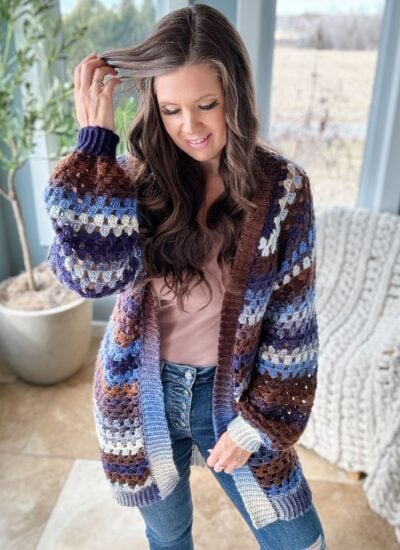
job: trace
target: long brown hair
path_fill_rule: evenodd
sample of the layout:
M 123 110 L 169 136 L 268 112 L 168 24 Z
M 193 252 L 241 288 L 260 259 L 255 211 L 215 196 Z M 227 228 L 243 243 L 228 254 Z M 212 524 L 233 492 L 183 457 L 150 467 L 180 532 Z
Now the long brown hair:
M 191 292 L 190 283 L 197 278 L 196 285 L 204 281 L 212 297 L 211 287 L 205 278 L 202 267 L 210 252 L 215 238 L 221 239 L 222 245 L 217 258 L 225 286 L 229 277 L 229 270 L 241 229 L 256 206 L 251 199 L 260 184 L 261 170 L 260 156 L 267 148 L 260 139 L 252 72 L 248 53 L 238 32 L 221 12 L 206 4 L 197 4 L 171 12 L 161 19 L 144 41 L 132 47 L 100 52 L 96 54 L 114 67 L 129 71 L 119 76 L 132 82 L 139 95 L 139 106 L 128 135 L 128 148 L 134 168 L 133 174 L 141 218 L 140 241 L 147 276 L 140 282 L 142 286 L 152 278 L 164 276 L 164 283 L 176 294 L 178 307 L 183 310 L 183 299 Z M 198 222 L 196 216 L 205 198 L 206 182 L 200 164 L 175 145 L 164 128 L 154 90 L 154 77 L 186 65 L 205 63 L 217 70 L 224 94 L 227 142 L 221 153 L 219 173 L 224 182 L 225 192 L 212 204 L 207 213 L 205 226 Z

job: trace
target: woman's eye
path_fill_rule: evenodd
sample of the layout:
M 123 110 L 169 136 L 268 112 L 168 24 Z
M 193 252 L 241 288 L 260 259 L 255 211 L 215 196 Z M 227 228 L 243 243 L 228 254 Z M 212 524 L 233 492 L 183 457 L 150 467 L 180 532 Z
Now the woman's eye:
M 164 110 L 162 111 L 164 115 L 172 115 L 177 113 L 179 111 L 170 111 Z
M 215 101 L 214 102 L 208 105 L 204 106 L 200 106 L 201 109 L 205 110 L 209 110 L 215 107 L 218 103 L 219 102 Z
M 200 106 L 200 109 L 205 110 L 209 110 L 213 108 L 219 104 L 217 103 L 219 102 L 215 101 L 214 102 L 208 105 Z M 174 111 L 163 110 L 163 114 L 168 115 L 173 115 L 179 112 L 179 109 Z

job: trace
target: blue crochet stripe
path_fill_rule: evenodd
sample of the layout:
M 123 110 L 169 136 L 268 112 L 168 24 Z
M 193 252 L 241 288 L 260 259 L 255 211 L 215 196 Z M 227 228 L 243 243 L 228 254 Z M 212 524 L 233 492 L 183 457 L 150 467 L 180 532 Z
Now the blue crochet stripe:
M 133 494 L 131 488 L 127 487 L 127 484 L 123 484 L 116 482 L 111 484 L 111 489 L 113 497 L 120 505 L 127 506 L 137 506 L 141 507 L 150 505 L 158 501 L 162 498 L 161 493 L 155 481 L 150 486 L 139 488 L 141 489 Z
M 141 452 L 143 448 L 142 433 L 141 427 L 137 424 L 127 421 L 125 417 L 124 421 L 119 420 L 117 425 L 115 425 L 115 419 L 111 425 L 105 422 L 106 414 L 102 413 L 99 407 L 94 402 L 94 408 L 93 412 L 96 426 L 96 431 L 102 434 L 103 441 L 101 447 L 104 453 L 119 456 L 123 450 L 131 455 Z M 115 401 L 107 400 L 107 408 L 116 406 Z M 134 445 L 137 449 L 136 453 L 133 449 Z
M 62 183 L 53 180 L 52 185 L 45 188 L 44 194 L 44 198 L 47 208 L 50 208 L 53 204 L 59 207 L 61 212 L 71 210 L 78 215 L 84 212 L 91 216 L 93 216 L 99 213 L 104 214 L 104 216 L 115 215 L 120 218 L 125 215 L 132 217 L 137 217 L 137 200 L 133 198 L 125 198 L 122 200 L 116 197 L 108 197 L 104 195 L 96 195 L 87 191 L 82 196 L 72 190 L 61 187 Z
M 132 365 L 131 361 L 121 362 L 114 362 L 108 358 L 104 366 L 105 372 L 104 378 L 106 382 L 109 387 L 113 387 L 117 386 L 122 388 L 125 383 L 130 385 L 137 382 L 139 378 L 138 369 L 138 365 Z M 124 369 L 124 362 L 126 367 Z
M 304 377 L 308 375 L 314 375 L 317 369 L 318 363 L 318 358 L 316 353 L 311 361 L 303 361 L 299 363 L 293 363 L 289 366 L 282 363 L 274 363 L 269 360 L 262 359 L 260 355 L 257 356 L 255 368 L 261 374 L 267 373 L 272 378 L 280 378 L 284 380 L 290 377 Z
M 48 251 L 47 257 L 49 264 L 57 278 L 65 285 L 79 294 L 87 298 L 96 298 L 116 293 L 116 287 L 110 287 L 109 285 L 97 282 L 95 288 L 90 290 L 82 285 L 82 281 L 72 276 L 72 274 L 64 267 L 65 258 L 60 256 L 60 248 L 58 236 L 56 236 Z M 125 270 L 122 280 L 115 281 L 120 289 L 129 282 L 129 278 L 136 272 Z M 139 261 L 136 261 L 136 265 L 132 265 L 132 270 L 136 269 Z
M 294 490 L 302 481 L 302 473 L 303 471 L 300 463 L 293 469 L 287 480 L 283 480 L 280 486 L 273 484 L 269 489 L 263 489 L 266 494 L 270 497 L 275 496 L 285 495 Z
M 312 252 L 315 245 L 316 229 L 316 225 L 314 224 L 310 228 L 308 232 L 308 237 L 307 244 L 304 240 L 300 242 L 296 250 L 292 252 L 290 261 L 286 260 L 282 262 L 278 273 L 277 278 L 283 277 L 287 272 L 291 272 L 294 265 L 300 261 L 304 257 L 309 256 L 311 257 Z
M 140 343 L 139 339 L 135 339 L 132 344 L 124 348 L 115 342 L 114 338 L 115 330 L 115 324 L 114 319 L 110 317 L 105 333 L 102 343 L 102 352 L 107 352 L 110 357 L 114 360 L 118 361 L 126 359 L 132 356 L 139 356 L 140 350 Z
M 124 348 L 114 341 L 114 329 L 115 325 L 114 321 L 110 318 L 100 349 L 102 363 L 104 370 L 104 375 L 107 385 L 112 386 L 118 386 L 122 387 L 125 383 L 137 382 L 139 375 L 137 367 L 140 359 L 140 343 L 139 339 L 133 341 L 132 344 Z M 121 362 L 125 362 L 130 368 L 117 373 L 113 372 L 115 366 L 121 367 Z M 136 362 L 133 360 L 137 358 Z
M 137 246 L 137 233 L 133 233 L 132 236 L 123 233 L 118 237 L 111 232 L 105 237 L 97 233 L 88 234 L 83 226 L 77 231 L 71 226 L 63 225 L 61 232 L 59 228 L 54 240 L 53 253 L 54 251 L 61 261 L 63 269 L 67 270 L 63 262 L 67 261 L 68 256 L 72 258 L 72 265 L 70 269 L 76 265 L 79 258 L 79 264 L 88 271 L 94 270 L 105 274 L 109 269 L 116 271 L 123 267 L 127 267 L 128 260 L 136 265 L 138 265 L 141 251 Z M 105 253 L 108 258 L 108 263 L 104 261 Z M 90 254 L 90 259 L 86 259 L 88 251 Z
M 148 469 L 148 464 L 146 458 L 134 463 L 130 462 L 129 464 L 120 464 L 108 461 L 106 457 L 102 456 L 101 460 L 104 468 L 106 472 L 110 474 L 129 475 L 138 475 L 142 476 Z
M 246 353 L 242 353 L 239 355 L 233 355 L 232 358 L 232 363 L 234 371 L 238 371 L 243 368 L 244 365 L 252 365 L 256 356 L 257 352 L 257 348 Z
M 265 303 L 266 297 L 266 289 L 262 288 L 259 287 L 261 286 L 256 286 L 256 284 L 249 286 L 246 287 L 244 296 L 245 302 L 246 303 L 262 304 Z
M 129 430 L 133 431 L 138 428 L 139 424 L 139 419 L 134 419 L 137 421 L 137 425 L 133 421 L 133 419 L 127 418 L 111 418 L 101 410 L 93 396 L 92 402 L 93 406 L 93 415 L 97 421 L 99 426 L 100 426 L 104 429 L 108 429 L 114 432 L 119 432 Z
M 269 302 L 266 314 L 268 321 L 285 325 L 289 322 L 287 318 L 299 312 L 303 312 L 313 306 L 314 308 L 316 291 L 315 285 L 313 285 L 308 287 L 304 295 L 297 295 L 289 302 L 284 303 L 280 306 L 276 307 L 274 303 L 273 299 Z

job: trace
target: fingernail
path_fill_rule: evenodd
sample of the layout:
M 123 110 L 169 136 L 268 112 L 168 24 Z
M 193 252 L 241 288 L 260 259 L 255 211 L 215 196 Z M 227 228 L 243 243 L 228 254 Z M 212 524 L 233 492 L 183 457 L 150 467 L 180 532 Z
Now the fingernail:
M 213 450 L 211 449 L 207 449 L 208 452 L 211 452 Z

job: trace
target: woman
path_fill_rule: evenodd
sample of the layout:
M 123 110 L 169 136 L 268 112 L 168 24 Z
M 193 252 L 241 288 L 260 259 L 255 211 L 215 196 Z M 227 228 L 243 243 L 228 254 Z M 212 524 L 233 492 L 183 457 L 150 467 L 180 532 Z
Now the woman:
M 94 417 L 103 466 L 113 496 L 120 505 L 139 506 L 151 549 L 192 549 L 192 504 L 189 481 L 191 464 L 207 465 L 250 527 L 262 549 L 325 549 L 325 536 L 294 446 L 305 428 L 314 399 L 317 377 L 318 332 L 315 305 L 315 225 L 310 182 L 302 168 L 261 142 L 249 58 L 239 34 L 219 11 L 202 3 L 167 14 L 139 46 L 87 56 L 75 69 L 75 105 L 79 128 L 77 148 L 55 166 L 45 195 L 46 205 L 57 233 L 47 256 L 54 273 L 67 286 L 90 299 L 118 292 L 118 299 L 99 350 L 93 384 Z M 132 80 L 138 90 L 140 104 L 128 137 L 129 154 L 115 157 L 119 136 L 115 134 L 112 92 L 124 77 Z M 115 67 L 130 71 L 118 79 Z

